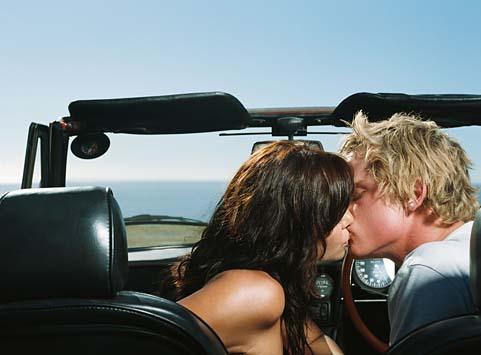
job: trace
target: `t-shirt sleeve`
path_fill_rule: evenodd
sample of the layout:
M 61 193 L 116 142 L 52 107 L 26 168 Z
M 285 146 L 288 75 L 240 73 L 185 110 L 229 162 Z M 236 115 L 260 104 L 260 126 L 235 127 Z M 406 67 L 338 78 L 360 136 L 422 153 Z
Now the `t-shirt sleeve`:
M 464 298 L 453 282 L 430 267 L 423 265 L 412 265 L 402 272 L 396 275 L 396 280 L 389 291 L 388 308 L 391 328 L 390 337 L 390 345 L 394 344 L 400 340 L 410 332 L 424 325 L 460 314 L 461 305 L 465 304 Z

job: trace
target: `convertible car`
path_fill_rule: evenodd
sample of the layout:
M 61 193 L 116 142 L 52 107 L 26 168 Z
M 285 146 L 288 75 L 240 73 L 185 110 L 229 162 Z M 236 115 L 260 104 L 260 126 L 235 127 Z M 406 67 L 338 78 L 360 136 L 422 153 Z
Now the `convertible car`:
M 180 215 L 175 208 L 176 197 L 169 194 L 173 212 L 155 211 L 155 201 L 142 200 L 139 209 L 133 209 L 122 195 L 122 185 L 104 184 L 100 187 L 72 187 L 66 162 L 76 158 L 88 163 L 104 156 L 96 169 L 107 168 L 108 154 L 122 134 L 161 139 L 219 131 L 225 138 L 261 134 L 278 139 L 303 139 L 309 135 L 328 139 L 331 135 L 349 132 L 345 125 L 361 109 L 373 120 L 382 120 L 397 112 L 412 112 L 433 120 L 445 128 L 481 125 L 481 95 L 418 95 L 358 93 L 350 96 L 334 107 L 247 109 L 232 95 L 216 92 L 119 99 L 74 101 L 69 106 L 69 116 L 52 122 L 48 125 L 32 123 L 29 130 L 21 190 L 7 193 L 0 204 L 0 223 L 2 227 L 0 264 L 6 275 L 0 304 L 0 324 L 1 348 L 17 352 L 30 352 L 32 348 L 43 353 L 88 353 L 118 354 L 128 352 L 170 354 L 226 354 L 225 349 L 217 336 L 203 321 L 173 302 L 171 290 L 162 286 L 171 265 L 188 252 L 201 235 L 209 215 L 197 213 Z M 418 354 L 481 353 L 481 316 L 476 314 L 445 320 L 416 331 L 396 344 L 387 345 L 389 326 L 386 301 L 388 290 L 396 271 L 393 263 L 386 259 L 353 260 L 349 254 L 344 261 L 319 265 L 315 285 L 319 297 L 311 308 L 313 320 L 337 342 L 346 354 Z M 475 249 L 472 253 L 473 286 L 477 287 L 477 258 Z M 192 201 L 203 199 L 196 191 L 181 191 Z M 135 193 L 149 195 L 144 186 L 155 186 L 149 182 L 135 188 Z M 175 149 L 157 153 L 161 165 L 163 155 L 176 155 Z M 218 198 L 224 187 L 221 183 L 216 188 Z M 252 150 L 258 149 L 265 141 L 254 143 Z M 33 187 L 35 174 L 39 175 L 38 186 Z M 312 144 L 325 145 L 322 140 L 311 140 Z

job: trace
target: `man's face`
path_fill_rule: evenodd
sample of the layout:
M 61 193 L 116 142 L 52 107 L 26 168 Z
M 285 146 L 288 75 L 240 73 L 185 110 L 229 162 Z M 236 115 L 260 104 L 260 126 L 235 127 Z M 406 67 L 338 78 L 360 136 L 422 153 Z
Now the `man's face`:
M 396 246 L 401 240 L 404 234 L 406 216 L 401 204 L 394 204 L 381 197 L 377 185 L 372 177 L 368 175 L 363 157 L 358 154 L 354 154 L 347 159 L 354 170 L 355 189 L 353 202 L 351 203 L 350 210 L 354 219 L 348 228 L 350 235 L 350 249 L 354 257 L 359 258 L 365 258 L 384 257 L 393 258 L 397 255 Z

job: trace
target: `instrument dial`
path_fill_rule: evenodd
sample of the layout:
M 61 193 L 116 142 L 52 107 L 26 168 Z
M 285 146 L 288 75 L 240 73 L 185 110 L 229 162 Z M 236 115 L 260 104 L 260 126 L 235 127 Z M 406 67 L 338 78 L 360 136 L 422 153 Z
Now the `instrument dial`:
M 322 273 L 317 276 L 315 280 L 315 287 L 321 299 L 325 299 L 329 298 L 333 291 L 334 287 L 334 283 L 330 276 L 324 273 Z
M 391 285 L 395 275 L 395 267 L 394 262 L 388 259 L 377 258 L 373 259 L 354 260 L 354 275 L 355 280 L 361 287 L 365 287 L 369 290 L 381 290 L 386 289 Z

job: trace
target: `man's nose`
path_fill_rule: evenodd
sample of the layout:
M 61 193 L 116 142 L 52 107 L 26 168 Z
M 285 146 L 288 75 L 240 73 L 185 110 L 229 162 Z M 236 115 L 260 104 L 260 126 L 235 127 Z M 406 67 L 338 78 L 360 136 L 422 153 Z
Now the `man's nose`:
M 347 212 L 348 211 L 349 211 L 351 215 L 351 218 L 354 218 L 356 206 L 356 205 L 354 201 L 349 204 Z
M 343 217 L 343 222 L 345 227 L 347 227 L 353 222 L 354 218 L 350 210 L 351 206 L 349 206 L 349 207 L 346 211 Z

